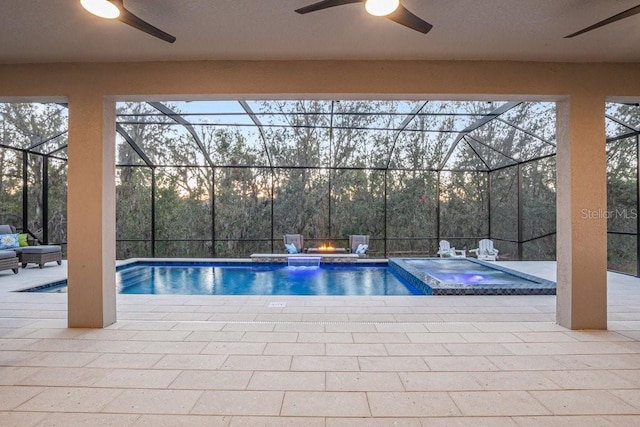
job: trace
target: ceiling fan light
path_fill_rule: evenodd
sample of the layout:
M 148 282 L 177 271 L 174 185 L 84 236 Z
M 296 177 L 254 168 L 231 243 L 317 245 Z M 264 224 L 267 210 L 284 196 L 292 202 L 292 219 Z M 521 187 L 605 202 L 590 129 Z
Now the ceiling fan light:
M 374 16 L 385 16 L 390 14 L 394 12 L 398 8 L 399 4 L 399 0 L 365 0 L 365 8 L 368 13 Z
M 113 19 L 117 18 L 120 14 L 120 10 L 115 4 L 110 1 L 106 0 L 80 0 L 81 5 L 88 11 L 93 14 L 100 17 L 109 19 Z

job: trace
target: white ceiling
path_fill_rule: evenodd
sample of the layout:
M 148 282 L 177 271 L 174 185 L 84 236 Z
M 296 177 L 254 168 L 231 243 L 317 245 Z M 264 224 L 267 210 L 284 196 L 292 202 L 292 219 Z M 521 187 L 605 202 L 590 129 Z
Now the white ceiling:
M 593 62 L 640 62 L 640 14 L 572 39 L 563 39 L 566 35 L 639 4 L 640 0 L 401 0 L 407 8 L 435 26 L 426 36 L 386 19 L 368 16 L 360 4 L 347 5 L 303 15 L 295 14 L 294 9 L 316 2 L 308 0 L 126 0 L 124 5 L 139 17 L 177 37 L 175 44 L 168 44 L 117 21 L 103 20 L 84 11 L 77 0 L 3 0 L 0 18 L 0 63 L 86 62 L 182 60 L 359 59 L 408 60 L 503 60 Z

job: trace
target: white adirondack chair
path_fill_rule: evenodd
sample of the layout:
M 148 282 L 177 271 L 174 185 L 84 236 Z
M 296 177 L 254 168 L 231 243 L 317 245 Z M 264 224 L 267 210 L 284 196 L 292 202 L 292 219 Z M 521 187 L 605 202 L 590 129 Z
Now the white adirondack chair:
M 446 240 L 441 240 L 439 243 L 439 249 L 437 253 L 441 258 L 466 258 L 466 250 L 458 250 L 454 248 L 456 247 L 451 247 L 449 242 Z
M 469 252 L 475 253 L 478 259 L 482 260 L 491 261 L 496 261 L 498 257 L 499 250 L 495 249 L 492 240 L 488 239 L 483 239 L 479 241 L 479 248 L 475 249 L 471 249 Z

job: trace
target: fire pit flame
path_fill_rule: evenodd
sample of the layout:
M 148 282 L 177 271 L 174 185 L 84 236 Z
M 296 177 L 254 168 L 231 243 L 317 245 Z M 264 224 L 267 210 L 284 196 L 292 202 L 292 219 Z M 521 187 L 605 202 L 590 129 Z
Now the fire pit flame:
M 319 251 L 331 251 L 335 250 L 335 247 L 330 243 L 322 243 L 318 248 Z

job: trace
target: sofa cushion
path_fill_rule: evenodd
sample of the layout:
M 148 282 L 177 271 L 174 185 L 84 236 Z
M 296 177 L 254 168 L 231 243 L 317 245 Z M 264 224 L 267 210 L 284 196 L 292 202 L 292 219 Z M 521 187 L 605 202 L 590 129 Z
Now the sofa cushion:
M 0 234 L 0 250 L 7 249 L 9 249 L 19 247 L 18 234 Z
M 0 250 L 0 259 L 9 259 L 14 258 L 16 257 L 16 253 L 14 251 L 8 250 Z
M 289 254 L 295 254 L 299 252 L 293 243 L 286 243 L 285 246 Z
M 61 246 L 55 245 L 43 245 L 39 246 L 30 246 L 22 248 L 22 253 L 24 254 L 31 253 L 29 254 L 46 253 L 50 253 L 61 252 Z
M 13 234 L 15 233 L 15 229 L 12 228 L 12 226 L 4 224 L 3 224 L 1 225 L 0 226 L 0 234 Z

